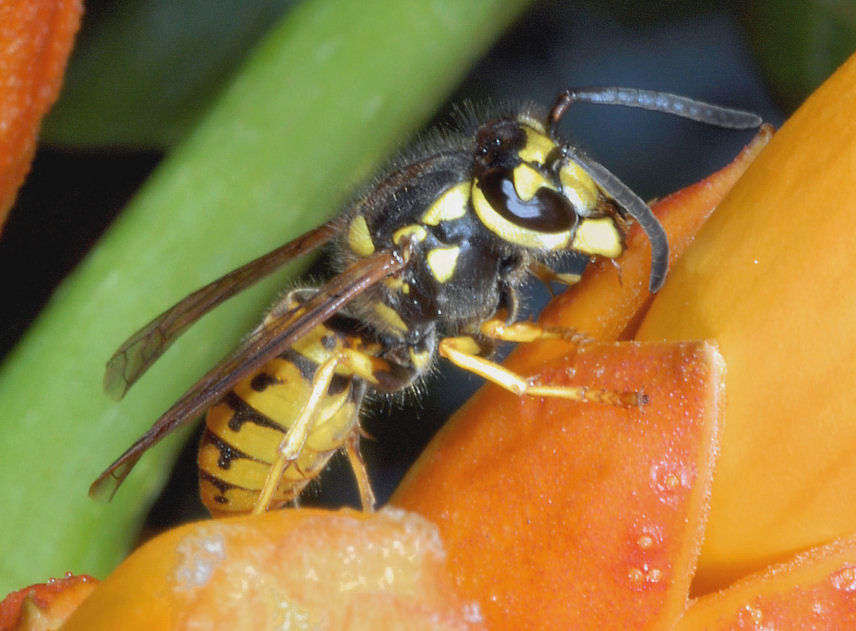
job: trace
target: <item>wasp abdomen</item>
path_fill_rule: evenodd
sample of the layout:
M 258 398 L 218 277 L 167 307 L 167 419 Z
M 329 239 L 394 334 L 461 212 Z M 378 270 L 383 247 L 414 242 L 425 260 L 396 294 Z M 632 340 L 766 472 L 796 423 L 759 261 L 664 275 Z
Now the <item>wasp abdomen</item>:
M 198 456 L 202 500 L 214 515 L 249 513 L 256 504 L 279 446 L 305 404 L 318 363 L 307 354 L 321 359 L 331 351 L 323 343 L 336 335 L 321 324 L 316 335 L 309 336 L 316 342 L 303 347 L 303 353 L 290 349 L 238 384 L 216 405 L 209 410 Z M 337 374 L 332 381 L 299 457 L 286 468 L 271 502 L 272 507 L 281 506 L 297 497 L 309 481 L 318 475 L 334 452 L 342 446 L 350 433 L 355 430 L 358 412 L 365 388 L 361 379 Z

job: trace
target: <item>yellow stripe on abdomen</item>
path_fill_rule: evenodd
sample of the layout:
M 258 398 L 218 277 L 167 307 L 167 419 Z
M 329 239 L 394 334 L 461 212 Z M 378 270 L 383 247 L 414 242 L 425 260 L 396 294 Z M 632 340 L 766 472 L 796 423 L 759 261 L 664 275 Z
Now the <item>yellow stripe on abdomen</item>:
M 206 416 L 206 430 L 199 449 L 200 488 L 203 501 L 212 513 L 220 514 L 247 512 L 252 510 L 278 452 L 278 448 L 307 401 L 317 363 L 305 355 L 322 356 L 324 348 L 314 348 L 308 353 L 288 351 L 236 385 Z M 333 453 L 342 446 L 355 427 L 364 386 L 355 384 L 353 376 L 336 375 L 318 410 L 315 422 L 296 461 L 286 468 L 271 505 L 281 505 L 295 498 L 309 481 L 321 471 Z M 318 346 L 323 346 L 319 337 Z

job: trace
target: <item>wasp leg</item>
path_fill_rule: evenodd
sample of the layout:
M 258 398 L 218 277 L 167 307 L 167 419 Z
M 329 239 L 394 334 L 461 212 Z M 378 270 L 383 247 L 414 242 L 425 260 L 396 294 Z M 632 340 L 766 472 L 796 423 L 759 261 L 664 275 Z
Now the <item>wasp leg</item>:
M 344 366 L 350 374 L 375 382 L 375 372 L 389 369 L 389 364 L 383 360 L 352 349 L 344 349 L 319 365 L 313 378 L 309 396 L 299 415 L 282 440 L 277 450 L 277 457 L 271 466 L 252 514 L 259 514 L 266 511 L 287 467 L 298 458 L 311 431 L 337 368 Z M 373 508 L 373 497 L 361 458 L 358 466 L 348 453 L 356 475 L 364 508 L 368 505 Z
M 364 462 L 359 449 L 360 431 L 355 428 L 348 436 L 345 445 L 346 452 L 357 482 L 361 501 L 362 508 L 364 512 L 374 512 L 375 498 Z
M 480 332 L 487 337 L 504 341 L 517 343 L 553 339 L 560 339 L 566 342 L 576 345 L 593 342 L 593 338 L 572 328 L 562 327 L 544 327 L 534 322 L 522 321 L 509 324 L 499 318 L 493 318 L 481 323 Z
M 647 396 L 638 392 L 618 392 L 594 389 L 583 386 L 548 386 L 536 384 L 535 378 L 525 378 L 493 362 L 478 355 L 480 348 L 477 342 L 469 336 L 443 338 L 438 347 L 439 354 L 461 368 L 477 375 L 519 396 L 560 398 L 588 402 L 597 402 L 626 407 L 644 405 L 647 401 Z
M 557 272 L 548 266 L 538 261 L 529 262 L 528 271 L 539 280 L 545 284 L 551 296 L 555 297 L 551 282 L 557 282 L 569 286 L 573 285 L 581 280 L 581 275 L 573 273 L 561 273 Z
M 257 502 L 253 510 L 253 514 L 259 514 L 266 511 L 285 470 L 299 455 L 321 406 L 324 397 L 328 390 L 336 369 L 343 359 L 338 354 L 319 366 L 314 375 L 309 396 L 300 414 L 288 431 L 277 449 L 278 456 L 272 464 Z

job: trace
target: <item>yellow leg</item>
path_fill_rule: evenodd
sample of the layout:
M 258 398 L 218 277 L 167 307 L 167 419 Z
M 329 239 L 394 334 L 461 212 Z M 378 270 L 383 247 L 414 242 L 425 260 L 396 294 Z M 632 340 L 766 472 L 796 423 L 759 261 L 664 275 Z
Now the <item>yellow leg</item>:
M 558 282 L 568 286 L 574 285 L 581 280 L 581 274 L 561 273 L 557 272 L 545 264 L 538 262 L 531 262 L 529 265 L 529 272 L 545 284 L 551 296 L 555 296 L 551 283 Z
M 252 514 L 259 514 L 266 511 L 286 468 L 298 458 L 312 427 L 324 397 L 328 390 L 336 369 L 343 358 L 338 355 L 329 359 L 319 366 L 314 376 L 309 396 L 298 417 L 285 436 L 277 449 L 277 458 L 272 464 L 265 481 L 258 500 Z
M 535 383 L 533 378 L 526 379 L 494 362 L 479 356 L 479 345 L 469 336 L 443 338 L 438 347 L 439 354 L 458 366 L 483 378 L 519 396 L 548 397 L 591 402 L 598 402 L 622 406 L 637 406 L 647 404 L 647 396 L 638 392 L 618 392 L 571 386 L 546 386 Z
M 349 435 L 345 444 L 347 455 L 355 476 L 358 485 L 361 501 L 363 512 L 374 512 L 375 498 L 365 465 L 359 450 L 359 431 L 356 427 Z
M 552 339 L 559 339 L 577 345 L 594 341 L 591 337 L 572 328 L 560 327 L 544 327 L 534 322 L 522 321 L 507 324 L 499 318 L 493 318 L 484 322 L 480 327 L 480 332 L 485 336 L 503 341 L 518 343 Z

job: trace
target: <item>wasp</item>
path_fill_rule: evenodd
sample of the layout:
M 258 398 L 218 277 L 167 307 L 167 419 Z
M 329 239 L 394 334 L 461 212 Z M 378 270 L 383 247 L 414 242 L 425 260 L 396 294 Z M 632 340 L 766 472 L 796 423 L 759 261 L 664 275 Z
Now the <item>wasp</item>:
M 236 349 L 200 379 L 91 485 L 90 496 L 109 499 L 143 454 L 165 436 L 208 410 L 198 458 L 201 497 L 213 516 L 264 511 L 296 502 L 305 486 L 320 473 L 334 452 L 344 449 L 354 470 L 363 508 L 371 511 L 375 501 L 359 449 L 361 404 L 368 390 L 381 395 L 405 390 L 427 373 L 438 356 L 522 396 L 557 397 L 622 405 L 643 405 L 647 399 L 641 392 L 607 392 L 585 388 L 555 387 L 511 372 L 489 359 L 496 342 L 576 338 L 576 333 L 516 320 L 522 283 L 529 276 L 572 283 L 578 278 L 553 270 L 561 255 L 573 251 L 588 257 L 616 258 L 623 250 L 623 237 L 630 222 L 638 222 L 653 247 L 649 288 L 656 293 L 667 273 L 669 247 L 664 230 L 646 203 L 605 168 L 559 137 L 556 126 L 571 104 L 584 103 L 630 106 L 674 115 L 721 127 L 743 129 L 760 126 L 760 118 L 748 112 L 720 107 L 673 94 L 628 88 L 601 87 L 563 90 L 546 113 L 535 106 L 483 120 L 462 121 L 458 132 L 438 132 L 399 158 L 357 194 L 338 217 L 201 288 L 145 325 L 119 348 L 107 364 L 104 381 L 106 392 L 119 399 L 190 324 L 224 301 L 295 258 L 326 245 L 330 249 L 332 275 L 325 285 L 293 289 L 284 294 Z

